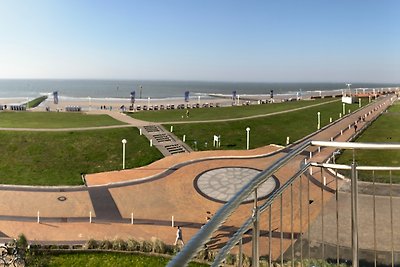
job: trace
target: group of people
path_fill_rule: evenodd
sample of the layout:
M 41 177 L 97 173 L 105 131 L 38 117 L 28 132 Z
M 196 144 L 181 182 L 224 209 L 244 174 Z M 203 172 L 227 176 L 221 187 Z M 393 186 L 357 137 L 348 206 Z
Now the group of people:
M 107 109 L 106 105 L 101 105 L 100 108 L 102 110 L 107 110 Z M 112 110 L 112 106 L 109 106 L 109 110 L 111 111 Z

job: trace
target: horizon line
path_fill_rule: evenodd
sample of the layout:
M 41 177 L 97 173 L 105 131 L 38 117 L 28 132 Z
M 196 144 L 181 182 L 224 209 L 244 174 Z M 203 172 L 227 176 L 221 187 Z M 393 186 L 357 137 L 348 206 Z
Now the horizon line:
M 200 80 L 192 79 L 194 80 L 186 79 L 146 79 L 124 78 L 8 78 L 0 77 L 0 80 L 42 80 L 65 81 L 71 80 L 80 81 L 138 81 L 151 81 L 174 82 L 204 82 L 227 83 L 276 83 L 297 84 L 301 83 L 308 84 L 318 83 L 337 84 L 343 83 L 344 85 L 350 81 L 254 81 L 242 80 L 238 81 L 216 80 Z M 363 84 L 400 84 L 400 82 L 376 81 L 370 82 L 372 81 L 351 81 L 352 83 Z

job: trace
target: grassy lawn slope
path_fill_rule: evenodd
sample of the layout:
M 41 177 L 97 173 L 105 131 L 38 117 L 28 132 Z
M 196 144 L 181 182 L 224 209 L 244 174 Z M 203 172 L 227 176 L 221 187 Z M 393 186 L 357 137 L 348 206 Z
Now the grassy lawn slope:
M 400 142 L 400 103 L 398 102 L 389 108 L 387 112 L 382 114 L 372 125 L 357 138 L 356 142 L 367 142 L 390 143 Z M 400 166 L 400 150 L 357 150 L 355 156 L 358 165 L 371 166 Z M 352 151 L 347 150 L 338 158 L 337 162 L 341 164 L 351 164 L 353 155 Z M 383 182 L 389 182 L 389 172 L 377 172 L 376 181 Z M 367 173 L 361 172 L 359 176 L 362 180 L 372 181 L 372 177 L 371 172 Z M 400 172 L 392 172 L 394 182 L 400 183 Z
M 162 157 L 161 153 L 154 147 L 150 148 L 147 140 L 144 136 L 140 136 L 136 128 L 121 128 L 101 130 L 57 132 L 26 132 L 0 131 L 0 146 L 2 150 L 0 157 L 0 184 L 52 185 L 75 185 L 82 184 L 80 173 L 91 173 L 121 169 L 122 161 L 122 147 L 121 140 L 125 138 L 128 142 L 126 146 L 126 169 L 146 165 Z
M 234 121 L 202 123 L 178 124 L 174 125 L 174 134 L 180 138 L 186 134 L 186 141 L 193 149 L 204 150 L 208 150 L 213 149 L 213 135 L 221 135 L 221 149 L 246 149 L 246 127 L 250 127 L 250 148 L 254 148 L 272 144 L 285 145 L 286 137 L 290 136 L 290 142 L 293 142 L 317 130 L 317 112 L 321 112 L 321 127 L 329 124 L 330 116 L 334 120 L 339 119 L 339 113 L 342 112 L 342 103 L 338 101 L 315 107 L 310 107 L 300 111 L 296 111 L 265 117 Z M 346 109 L 355 110 L 359 107 L 356 103 L 352 105 L 346 105 Z M 171 125 L 164 125 L 169 130 Z
M 241 118 L 272 113 L 292 109 L 314 105 L 316 104 L 334 101 L 339 101 L 339 99 L 317 99 L 319 100 L 314 100 L 286 102 L 271 104 L 254 105 L 244 106 L 221 107 L 217 108 L 209 108 L 189 109 L 189 118 L 186 118 L 186 109 L 175 110 L 143 111 L 135 113 L 130 113 L 129 115 L 137 119 L 148 121 L 157 122 L 187 121 L 213 120 L 222 119 Z
M 53 112 L 52 112 L 0 112 L 0 127 L 3 128 L 67 128 L 90 127 L 120 125 L 126 124 L 112 118 L 107 115 L 89 115 L 82 113 Z

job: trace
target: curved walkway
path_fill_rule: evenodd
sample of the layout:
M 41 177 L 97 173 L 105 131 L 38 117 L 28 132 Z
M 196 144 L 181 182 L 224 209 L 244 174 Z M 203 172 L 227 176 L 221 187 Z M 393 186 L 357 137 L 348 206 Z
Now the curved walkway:
M 3 186 L 0 190 L 0 198 L 12 200 L 0 203 L 0 230 L 5 237 L 14 237 L 23 232 L 30 241 L 63 242 L 82 242 L 87 239 L 142 238 L 148 239 L 156 237 L 168 243 L 174 243 L 175 231 L 171 226 L 173 219 L 174 225 L 182 225 L 186 241 L 190 238 L 212 214 L 220 208 L 224 199 L 215 199 L 207 190 L 201 194 L 196 189 L 196 179 L 211 170 L 226 168 L 243 168 L 257 170 L 265 169 L 289 151 L 295 145 L 285 148 L 270 146 L 248 151 L 211 151 L 182 154 L 170 156 L 147 166 L 138 169 L 87 175 L 88 188 L 41 188 L 11 187 Z M 369 114 L 364 121 L 358 122 L 361 126 L 369 122 L 389 105 L 387 99 L 383 99 L 355 112 L 309 136 L 305 139 L 328 140 L 335 135 L 338 142 L 350 139 L 354 134 L 354 130 L 348 127 L 365 114 Z M 217 236 L 213 245 L 217 248 L 252 211 L 252 203 L 246 203 L 241 205 L 226 223 Z M 293 174 L 308 155 L 301 155 L 276 173 L 276 182 L 281 185 Z M 305 153 L 313 152 L 314 159 L 325 159 L 332 151 L 323 148 L 320 153 L 309 151 Z M 312 217 L 316 218 L 319 212 L 317 208 L 311 211 Z M 319 188 L 319 184 L 311 183 L 312 188 Z M 225 191 L 226 197 L 235 193 Z M 314 202 L 321 201 L 316 194 Z M 290 245 L 290 240 L 283 245 Z M 328 201 L 330 197 L 326 197 L 324 201 Z M 207 182 L 212 184 L 212 178 Z M 219 188 L 225 187 L 221 183 Z M 339 133 L 344 130 L 343 135 Z

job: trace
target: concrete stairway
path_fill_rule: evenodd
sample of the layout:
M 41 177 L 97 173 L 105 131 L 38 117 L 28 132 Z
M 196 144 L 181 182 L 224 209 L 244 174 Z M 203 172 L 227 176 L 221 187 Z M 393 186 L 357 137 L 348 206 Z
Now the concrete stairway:
M 165 156 L 171 155 L 179 153 L 187 153 L 192 151 L 191 148 L 184 143 L 180 140 L 173 134 L 167 131 L 163 126 L 154 124 L 155 125 L 150 125 L 140 126 L 139 129 L 141 129 L 143 135 L 144 135 L 150 140 L 152 140 L 154 146 Z

